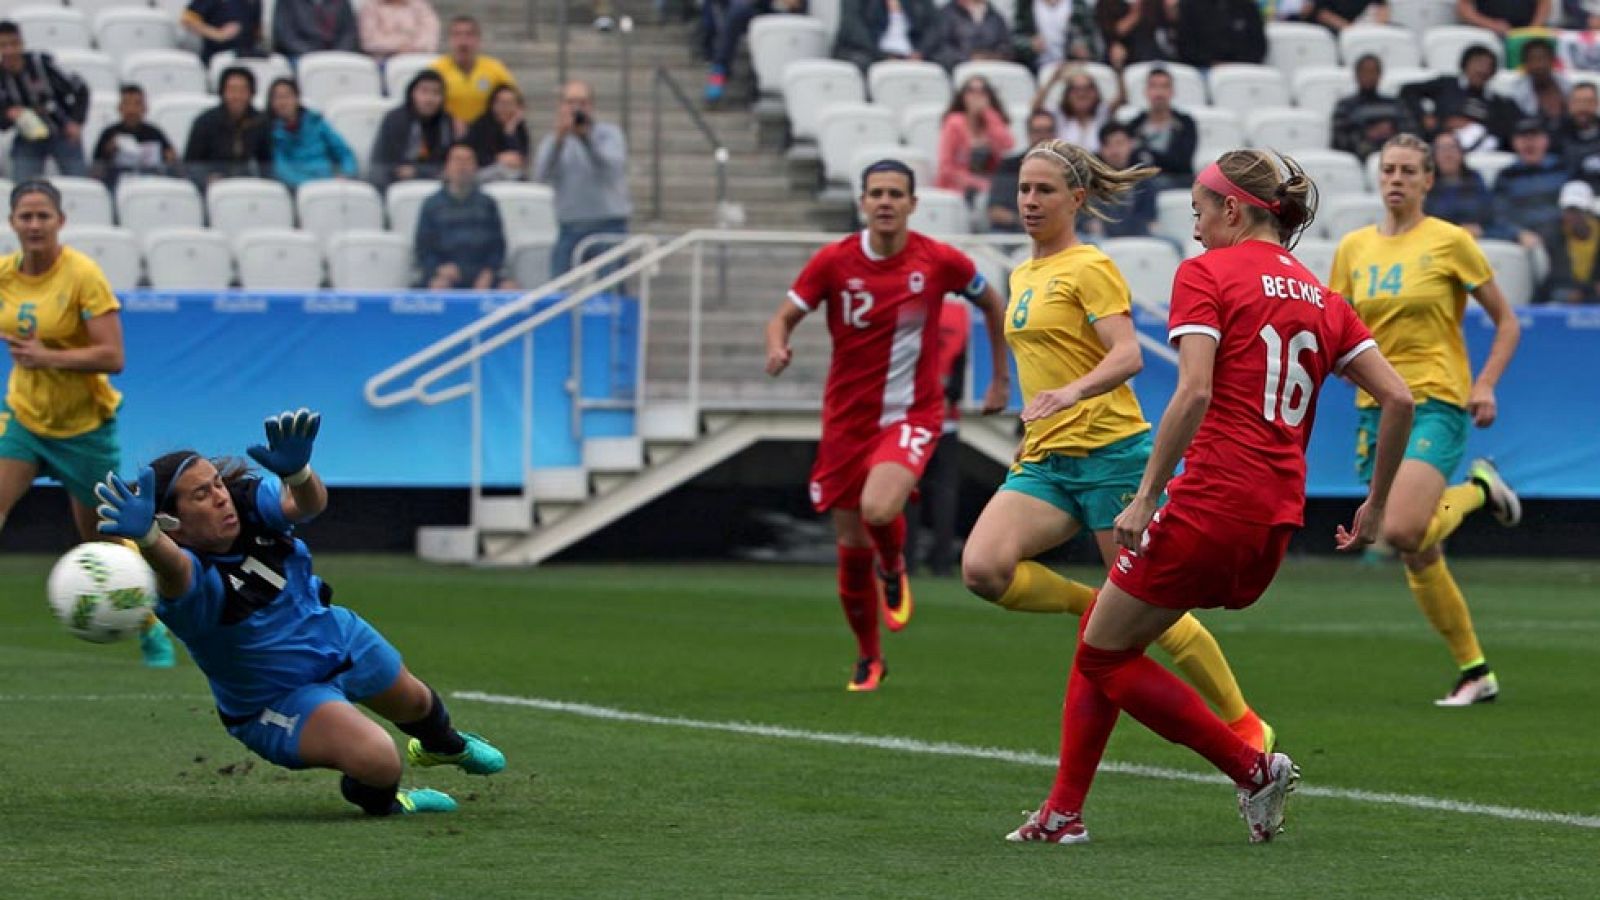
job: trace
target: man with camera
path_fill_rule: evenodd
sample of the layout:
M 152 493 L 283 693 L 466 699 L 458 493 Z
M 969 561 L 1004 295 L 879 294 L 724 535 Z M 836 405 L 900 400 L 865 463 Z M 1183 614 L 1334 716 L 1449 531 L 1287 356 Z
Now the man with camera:
M 534 180 L 553 186 L 559 231 L 551 262 L 551 276 L 561 275 L 575 265 L 604 252 L 607 246 L 597 241 L 586 249 L 581 260 L 572 259 L 578 244 L 593 234 L 626 234 L 631 207 L 627 179 L 627 150 L 625 136 L 615 124 L 595 121 L 592 87 L 581 81 L 572 81 L 563 86 L 554 129 L 540 143 L 534 162 Z

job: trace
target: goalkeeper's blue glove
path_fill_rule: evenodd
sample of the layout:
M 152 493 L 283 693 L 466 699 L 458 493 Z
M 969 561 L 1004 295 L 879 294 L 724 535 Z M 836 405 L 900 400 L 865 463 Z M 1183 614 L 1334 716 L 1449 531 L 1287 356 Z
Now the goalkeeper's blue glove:
M 109 472 L 105 480 L 95 486 L 94 493 L 101 502 L 96 511 L 99 518 L 97 529 L 101 534 L 131 539 L 144 549 L 155 544 L 161 533 L 157 524 L 156 505 L 154 497 L 155 475 L 152 467 L 146 466 L 140 471 L 136 491 L 114 472 Z
M 267 470 L 278 476 L 291 487 L 300 485 L 310 478 L 311 473 L 309 464 L 314 442 L 320 428 L 320 414 L 302 408 L 294 412 L 286 411 L 276 416 L 269 417 L 263 422 L 268 444 L 251 446 L 246 450 L 249 456 Z

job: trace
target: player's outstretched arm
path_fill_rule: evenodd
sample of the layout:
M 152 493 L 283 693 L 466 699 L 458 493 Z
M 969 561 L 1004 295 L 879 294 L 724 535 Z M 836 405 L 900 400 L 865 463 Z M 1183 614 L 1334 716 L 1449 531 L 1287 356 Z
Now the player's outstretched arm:
M 1341 550 L 1355 550 L 1372 543 L 1379 534 L 1390 489 L 1404 454 L 1411 430 L 1415 404 L 1409 387 L 1384 356 L 1375 347 L 1359 353 L 1345 365 L 1343 373 L 1380 403 L 1381 412 L 1374 463 L 1374 472 L 1367 499 L 1358 510 L 1350 529 L 1340 526 L 1336 529 L 1336 547 Z
M 766 343 L 767 357 L 765 371 L 769 376 L 776 377 L 786 369 L 792 360 L 792 351 L 789 345 L 789 339 L 794 329 L 807 313 L 791 300 L 785 300 L 769 322 L 766 328 Z
M 1048 417 L 1086 399 L 1106 393 L 1120 386 L 1142 370 L 1143 362 L 1135 328 L 1130 315 L 1116 315 L 1095 319 L 1093 327 L 1107 353 L 1093 369 L 1082 377 L 1060 388 L 1038 392 L 1022 413 L 1022 421 L 1029 422 Z
M 1003 411 L 1010 400 L 1010 357 L 1004 334 L 1004 318 L 1006 302 L 992 283 L 986 283 L 981 297 L 975 303 L 983 314 L 992 362 L 992 375 L 982 403 L 981 412 L 986 415 Z
M 1496 282 L 1491 279 L 1474 290 L 1473 295 L 1494 323 L 1496 331 L 1487 359 L 1472 387 L 1467 406 L 1469 413 L 1478 427 L 1485 428 L 1493 424 L 1498 414 L 1495 389 L 1510 361 L 1520 340 L 1520 322 Z
M 263 426 L 268 443 L 247 448 L 248 455 L 265 469 L 278 476 L 288 490 L 282 496 L 282 512 L 289 522 L 301 522 L 316 516 L 327 508 L 328 498 L 325 486 L 310 466 L 313 445 L 320 430 L 320 414 L 301 407 L 298 411 L 286 411 L 266 419 Z
M 1130 550 L 1137 550 L 1165 489 L 1182 457 L 1202 423 L 1211 399 L 1217 339 L 1205 333 L 1188 333 L 1178 338 L 1179 362 L 1178 383 L 1171 400 L 1161 417 L 1151 456 L 1147 463 L 1140 486 L 1133 499 L 1113 523 L 1114 537 L 1119 545 Z
M 162 530 L 176 528 L 178 523 L 170 517 L 157 515 L 154 496 L 155 476 L 152 468 L 147 466 L 141 470 L 135 487 L 129 485 L 112 471 L 95 488 L 99 521 L 97 529 L 101 534 L 133 541 L 156 574 L 158 593 L 164 598 L 172 599 L 188 594 L 194 573 L 190 559 Z

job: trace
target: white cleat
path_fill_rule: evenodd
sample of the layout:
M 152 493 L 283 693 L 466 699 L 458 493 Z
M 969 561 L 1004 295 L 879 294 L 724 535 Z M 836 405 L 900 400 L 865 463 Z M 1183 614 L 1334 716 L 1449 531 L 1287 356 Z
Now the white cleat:
M 1484 457 L 1472 461 L 1469 467 L 1469 478 L 1479 484 L 1484 488 L 1492 515 L 1502 526 L 1513 527 L 1520 523 L 1522 516 L 1522 510 L 1519 497 L 1499 473 L 1492 460 Z
M 1437 707 L 1465 707 L 1480 703 L 1493 702 L 1499 694 L 1498 679 L 1492 671 L 1477 677 L 1462 676 L 1448 695 L 1435 701 Z
M 1051 811 L 1041 820 L 1041 810 L 1027 813 L 1028 819 L 1022 826 L 1007 834 L 1006 840 L 1010 842 L 1045 842 L 1061 844 L 1080 844 L 1089 842 L 1089 836 L 1079 814 L 1064 814 Z
M 1268 782 L 1257 789 L 1238 788 L 1238 802 L 1240 813 L 1250 827 L 1250 842 L 1255 843 L 1268 842 L 1283 830 L 1287 797 L 1294 789 L 1300 777 L 1300 770 L 1285 753 L 1272 753 L 1268 762 Z

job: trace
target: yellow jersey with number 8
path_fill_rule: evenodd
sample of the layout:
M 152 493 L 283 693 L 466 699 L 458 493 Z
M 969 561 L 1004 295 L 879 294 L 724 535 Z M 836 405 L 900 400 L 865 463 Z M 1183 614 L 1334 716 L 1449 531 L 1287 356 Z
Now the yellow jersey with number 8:
M 95 261 L 70 247 L 64 247 L 54 265 L 42 275 L 27 275 L 20 271 L 21 252 L 0 257 L 0 335 L 17 339 L 39 338 L 48 348 L 86 348 L 90 343 L 86 320 L 120 309 L 120 304 Z M 5 402 L 16 422 L 42 438 L 69 438 L 93 431 L 115 415 L 122 399 L 104 374 L 41 368 L 29 369 L 12 363 Z
M 1411 388 L 1416 401 L 1437 400 L 1465 408 L 1470 391 L 1471 375 L 1462 329 L 1467 294 L 1493 278 L 1491 266 L 1471 235 L 1462 228 L 1431 216 L 1404 234 L 1384 237 L 1373 225 L 1346 234 L 1336 250 L 1329 287 L 1351 302 L 1383 353 Z M 1378 404 L 1363 390 L 1356 396 L 1359 407 L 1370 408 Z

